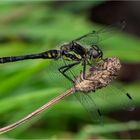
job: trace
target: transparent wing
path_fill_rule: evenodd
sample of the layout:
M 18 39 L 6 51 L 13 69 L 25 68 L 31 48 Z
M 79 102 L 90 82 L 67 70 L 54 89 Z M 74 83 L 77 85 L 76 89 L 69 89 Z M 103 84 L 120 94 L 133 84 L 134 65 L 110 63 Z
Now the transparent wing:
M 108 38 L 113 37 L 113 35 L 114 35 L 116 31 L 120 31 L 124 29 L 126 25 L 126 22 L 124 21 L 120 21 L 122 22 L 119 22 L 115 24 L 110 25 L 101 29 L 97 31 L 93 31 L 78 38 L 74 40 L 73 41 L 73 42 L 77 42 L 84 46 L 88 46 L 95 45 L 104 40 Z
M 102 125 L 103 123 L 103 117 L 100 110 L 100 107 L 104 107 L 103 108 L 107 105 L 109 105 L 109 108 L 113 109 L 111 110 L 118 109 L 123 109 L 131 111 L 135 108 L 133 99 L 132 98 L 130 94 L 121 89 L 117 87 L 112 85 L 108 85 L 108 87 L 104 88 L 100 90 L 100 89 L 95 92 L 91 92 L 89 96 L 89 94 L 85 94 L 81 92 L 76 93 L 74 94 L 75 96 L 80 102 L 83 106 L 88 112 L 92 118 L 93 121 L 100 122 Z M 91 95 L 95 94 L 96 101 L 99 102 L 100 106 L 97 106 L 97 105 L 91 96 L 93 96 Z
M 101 112 L 92 98 L 87 94 L 85 94 L 81 92 L 77 92 L 74 94 L 75 96 L 78 100 L 88 112 L 89 113 L 91 117 L 94 122 L 101 122 L 99 123 L 103 124 L 103 120 L 102 117 Z M 77 68 L 76 69 L 74 68 L 67 71 L 68 76 L 69 76 L 73 79 L 75 79 L 76 75 L 79 75 L 81 68 L 80 65 L 75 67 Z M 53 67 L 53 68 L 55 67 L 56 69 L 61 66 L 63 65 L 67 65 L 71 63 L 69 62 L 68 62 L 62 59 L 63 60 L 58 62 L 60 63 L 56 63 Z M 55 78 L 56 80 L 56 78 L 58 75 L 58 74 L 64 78 L 62 74 L 58 73 Z M 64 82 L 69 84 L 70 84 L 68 80 L 65 77 L 66 82 Z M 52 67 L 52 62 L 51 65 Z M 59 82 L 62 83 L 63 83 L 63 82 Z
M 54 60 L 50 61 L 50 62 L 45 72 L 45 78 L 47 79 L 46 84 L 47 82 L 47 86 L 52 87 L 50 86 L 55 87 L 55 86 L 62 87 L 60 86 L 64 87 L 64 82 L 65 84 L 65 88 L 70 88 L 72 85 L 72 83 L 68 80 L 60 73 L 58 69 L 66 64 L 62 61 L 64 60 L 58 59 L 60 60 Z M 70 73 L 67 74 L 71 77 Z
M 110 85 L 110 89 L 114 91 L 115 91 L 116 95 L 117 93 L 119 97 L 120 96 L 121 99 L 119 99 L 123 102 L 124 106 L 123 109 L 127 110 L 132 111 L 135 109 L 135 104 L 133 99 L 130 93 L 129 93 L 123 89 L 124 88 L 119 85 L 114 83 Z
M 133 99 L 129 93 L 123 90 L 119 87 L 114 86 L 114 85 L 111 84 L 107 86 L 107 87 L 97 91 L 96 94 L 97 97 L 101 99 L 99 100 L 103 100 L 100 102 L 106 102 L 112 110 L 116 109 L 116 110 L 120 109 L 124 109 L 127 110 L 132 111 L 135 107 Z
M 94 31 L 91 32 L 80 37 L 74 40 L 73 41 L 73 42 L 77 42 L 86 47 L 86 46 L 90 46 L 96 44 L 98 44 L 99 40 L 99 36 L 98 32 Z
M 101 122 L 99 123 L 103 124 L 103 120 L 100 109 L 98 107 L 94 101 L 90 96 L 89 94 L 85 94 L 81 92 L 77 92 L 74 94 L 78 101 L 80 102 L 90 115 L 93 121 L 96 122 Z

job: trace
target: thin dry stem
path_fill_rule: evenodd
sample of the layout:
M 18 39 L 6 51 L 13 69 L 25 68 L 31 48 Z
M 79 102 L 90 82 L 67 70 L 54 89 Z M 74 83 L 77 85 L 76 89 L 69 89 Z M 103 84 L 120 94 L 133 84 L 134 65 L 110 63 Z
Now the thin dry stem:
M 58 96 L 47 103 L 38 109 L 33 112 L 22 119 L 13 124 L 10 125 L 2 128 L 0 130 L 0 134 L 2 134 L 14 129 L 15 128 L 19 126 L 30 119 L 38 115 L 43 112 L 43 111 L 48 109 L 55 104 L 60 101 L 67 96 L 68 96 L 74 93 L 76 91 L 74 90 L 76 89 L 72 88 L 68 90 L 64 93 Z

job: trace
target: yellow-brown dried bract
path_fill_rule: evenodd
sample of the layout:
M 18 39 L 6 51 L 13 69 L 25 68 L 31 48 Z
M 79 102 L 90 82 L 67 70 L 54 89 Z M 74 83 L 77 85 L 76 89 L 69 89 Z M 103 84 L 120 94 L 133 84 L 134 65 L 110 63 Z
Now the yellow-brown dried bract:
M 86 80 L 82 78 L 82 72 L 81 74 L 75 81 L 75 90 L 78 91 L 84 92 L 87 93 L 91 91 L 97 91 L 95 90 L 100 89 L 107 86 L 111 81 L 117 77 L 119 70 L 120 72 L 121 65 L 119 59 L 115 57 L 111 58 L 108 58 L 105 60 L 101 62 L 94 67 L 91 68 L 86 74 Z

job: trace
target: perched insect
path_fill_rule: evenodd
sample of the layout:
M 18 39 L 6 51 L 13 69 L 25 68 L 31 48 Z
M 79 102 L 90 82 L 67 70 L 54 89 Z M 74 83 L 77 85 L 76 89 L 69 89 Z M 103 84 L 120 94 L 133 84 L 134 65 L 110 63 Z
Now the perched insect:
M 83 79 L 86 79 L 86 66 L 90 66 L 93 67 L 95 61 L 97 60 L 101 61 L 100 60 L 104 61 L 103 54 L 102 50 L 98 47 L 98 42 L 103 41 L 101 40 L 105 37 L 104 36 L 108 35 L 113 31 L 112 29 L 114 26 L 111 25 L 111 26 L 102 29 L 98 31 L 93 31 L 78 38 L 71 41 L 60 46 L 60 49 L 50 50 L 41 53 L 35 54 L 21 56 L 17 56 L 5 57 L 0 58 L 0 63 L 5 63 L 18 61 L 30 59 L 50 59 L 57 60 L 62 59 L 62 60 L 71 62 L 70 64 L 66 64 L 66 63 L 62 66 L 58 68 L 59 72 L 63 75 L 70 81 L 74 83 L 75 83 L 74 79 L 72 79 L 68 74 L 67 76 L 66 72 L 71 69 L 75 66 L 79 64 L 83 65 L 82 66 L 82 75 Z M 80 96 L 83 95 L 82 98 L 77 96 L 78 94 L 76 95 L 80 101 L 86 108 L 91 110 L 95 110 L 95 104 L 89 95 L 85 94 L 81 94 Z M 115 26 L 116 27 L 115 28 L 120 30 L 124 28 L 125 26 L 125 21 L 118 23 Z M 132 97 L 127 93 L 126 94 L 127 98 L 132 101 Z M 99 117 L 100 115 L 101 117 L 101 113 L 98 108 Z M 90 104 L 90 107 L 87 105 Z
M 48 50 L 48 51 L 36 54 L 25 55 L 23 56 L 18 56 L 4 57 L 0 58 L 0 63 L 5 63 L 18 61 L 30 59 L 52 59 L 57 60 L 61 58 L 66 61 L 71 61 L 72 63 L 68 65 L 61 66 L 59 69 L 60 72 L 69 80 L 73 82 L 74 82 L 67 74 L 66 76 L 66 71 L 67 71 L 76 65 L 80 64 L 80 62 L 83 66 L 83 78 L 85 78 L 85 75 L 86 65 L 92 65 L 96 59 L 103 59 L 103 54 L 102 50 L 98 47 L 97 43 L 102 40 L 102 37 L 107 34 L 112 32 L 112 29 L 113 27 L 120 30 L 124 28 L 125 26 L 125 21 L 121 22 L 120 22 L 115 25 L 112 25 L 106 28 L 104 28 L 98 31 L 93 31 L 78 38 L 71 41 L 60 46 L 60 49 L 56 50 Z
M 67 65 L 66 65 L 59 68 L 59 71 L 69 80 L 73 82 L 73 80 L 65 74 L 66 72 L 67 71 L 76 65 L 77 65 L 81 63 L 83 65 L 83 69 L 84 73 L 83 75 L 84 79 L 85 77 L 86 64 L 91 65 L 93 60 L 98 58 L 102 59 L 103 55 L 103 53 L 101 50 L 97 45 L 93 44 L 90 47 L 86 47 L 79 43 L 84 39 L 89 37 L 90 35 L 95 36 L 95 32 L 91 32 L 91 33 L 85 35 L 77 39 L 70 42 L 71 43 L 64 44 L 61 46 L 59 50 L 48 50 L 48 51 L 36 54 L 26 55 L 22 56 L 18 56 L 4 57 L 0 58 L 0 63 L 5 63 L 19 61 L 29 59 L 52 59 L 57 60 L 61 58 L 67 61 L 70 61 L 74 63 Z

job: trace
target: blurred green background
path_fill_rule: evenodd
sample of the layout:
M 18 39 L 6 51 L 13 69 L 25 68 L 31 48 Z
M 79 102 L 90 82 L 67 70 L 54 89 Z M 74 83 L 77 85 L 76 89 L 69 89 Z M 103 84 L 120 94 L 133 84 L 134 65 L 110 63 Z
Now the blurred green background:
M 0 136 L 0 139 L 10 139 L 14 138 L 21 139 L 40 139 L 42 138 L 53 139 L 107 139 L 111 138 L 124 139 L 129 139 L 140 138 L 140 97 L 139 93 L 140 89 L 140 30 L 139 26 L 140 22 L 140 13 L 139 15 L 140 2 L 136 2 L 90 1 L 67 1 L 57 1 L 39 2 L 0 2 L 0 57 L 7 56 L 30 54 L 41 52 L 54 48 L 58 48 L 62 44 L 93 30 L 97 30 L 109 24 L 115 23 L 123 19 L 128 23 L 124 31 L 115 34 L 111 34 L 112 38 L 107 39 L 100 43 L 101 50 L 103 49 L 105 57 L 115 56 L 120 58 L 123 66 L 117 81 L 122 87 L 130 93 L 133 98 L 136 108 L 134 111 L 129 112 L 122 109 L 119 104 L 113 104 L 114 101 L 128 104 L 125 99 L 108 92 L 103 90 L 104 94 L 102 94 L 97 98 L 95 93 L 92 96 L 100 107 L 106 114 L 104 127 L 99 124 L 94 124 L 79 102 L 72 97 L 68 97 L 48 110 L 17 128 Z M 70 85 L 68 81 L 63 78 L 57 71 L 56 66 L 57 62 L 53 62 L 45 60 L 30 60 L 18 62 L 3 64 L 0 65 L 0 128 L 13 123 L 30 113 L 53 98 L 67 90 Z M 113 103 L 106 104 L 102 96 L 106 96 Z M 68 87 L 63 85 L 67 83 Z

